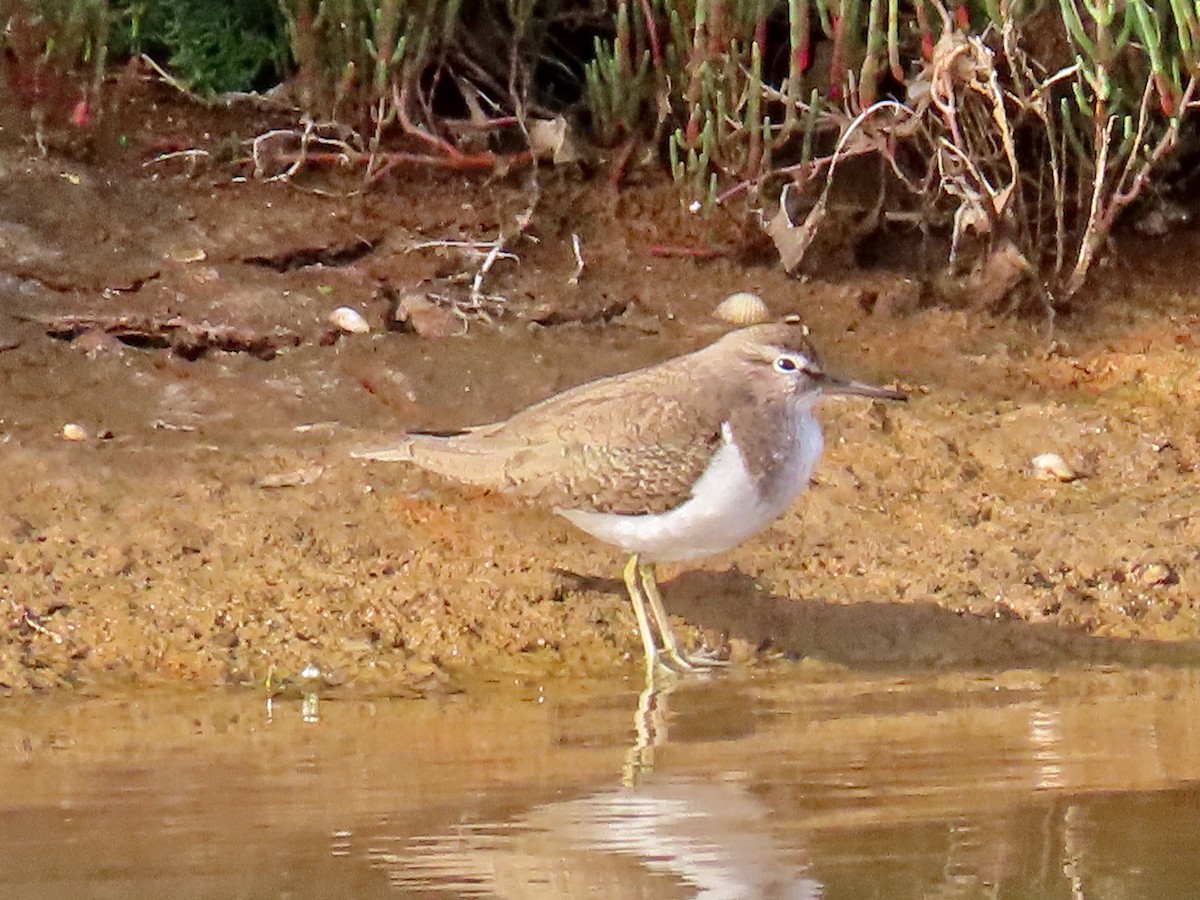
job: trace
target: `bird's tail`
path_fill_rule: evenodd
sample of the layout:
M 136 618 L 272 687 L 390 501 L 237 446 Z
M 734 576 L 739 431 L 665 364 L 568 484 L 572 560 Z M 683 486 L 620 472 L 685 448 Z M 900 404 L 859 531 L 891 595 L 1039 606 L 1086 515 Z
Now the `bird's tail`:
M 383 448 L 367 448 L 355 450 L 350 453 L 352 458 L 368 460 L 391 462 L 414 462 L 414 456 L 411 443 L 407 442 Z
M 470 432 L 452 435 L 407 434 L 398 443 L 387 447 L 352 451 L 351 455 L 355 458 L 375 461 L 412 463 L 428 471 L 466 483 L 487 487 L 495 487 L 504 482 L 504 464 L 507 454 L 483 443 L 471 440 Z

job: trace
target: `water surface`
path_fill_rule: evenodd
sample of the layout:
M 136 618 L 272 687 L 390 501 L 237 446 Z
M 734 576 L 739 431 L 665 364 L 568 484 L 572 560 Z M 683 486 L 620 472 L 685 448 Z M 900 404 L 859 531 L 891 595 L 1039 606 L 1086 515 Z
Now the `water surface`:
M 120 699 L 17 699 L 0 706 L 0 896 L 14 900 L 72 897 L 273 898 L 409 896 L 560 897 L 1200 897 L 1200 674 L 1191 670 L 1023 672 L 984 676 L 842 677 L 792 668 L 771 674 L 739 674 L 648 693 L 627 681 L 481 685 L 465 694 L 424 700 L 275 699 L 244 693 L 189 695 L 139 694 Z

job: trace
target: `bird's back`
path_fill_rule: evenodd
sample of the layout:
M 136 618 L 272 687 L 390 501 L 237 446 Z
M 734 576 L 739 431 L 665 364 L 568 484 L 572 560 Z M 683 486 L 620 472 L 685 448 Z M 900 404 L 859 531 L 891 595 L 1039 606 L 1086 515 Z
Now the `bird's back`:
M 646 369 L 589 382 L 542 401 L 501 422 L 470 428 L 453 435 L 408 434 L 393 448 L 356 454 L 365 458 L 411 462 L 430 471 L 464 483 L 497 490 L 549 506 L 631 514 L 662 512 L 684 501 L 719 445 L 722 425 L 734 396 L 727 381 L 712 376 L 700 351 Z

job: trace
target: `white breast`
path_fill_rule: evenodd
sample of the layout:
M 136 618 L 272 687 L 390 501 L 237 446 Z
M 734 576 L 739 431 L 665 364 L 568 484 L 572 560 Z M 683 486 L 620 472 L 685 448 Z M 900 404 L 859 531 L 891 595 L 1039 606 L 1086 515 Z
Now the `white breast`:
M 783 469 L 785 476 L 765 495 L 749 473 L 745 459 L 734 442 L 729 423 L 722 425 L 723 441 L 686 502 L 662 514 L 622 515 L 581 510 L 559 509 L 555 511 L 592 536 L 644 557 L 648 561 L 682 561 L 702 558 L 724 552 L 744 542 L 782 514 L 807 485 L 823 447 L 823 436 L 808 403 L 795 410 L 794 435 Z

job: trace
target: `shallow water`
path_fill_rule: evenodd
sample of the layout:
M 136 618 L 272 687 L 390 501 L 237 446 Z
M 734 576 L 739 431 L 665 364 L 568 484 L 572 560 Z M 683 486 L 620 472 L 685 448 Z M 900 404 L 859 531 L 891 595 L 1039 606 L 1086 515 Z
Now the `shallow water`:
M 481 685 L 461 695 L 421 700 L 265 699 L 245 692 L 196 695 L 135 694 L 122 699 L 15 699 L 0 707 L 0 891 L 4 898 L 479 896 L 522 897 L 1180 897 L 1200 895 L 1200 677 L 1194 670 L 1025 671 L 986 676 L 850 677 L 793 668 L 766 674 L 738 674 L 642 693 L 629 681 Z

